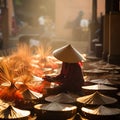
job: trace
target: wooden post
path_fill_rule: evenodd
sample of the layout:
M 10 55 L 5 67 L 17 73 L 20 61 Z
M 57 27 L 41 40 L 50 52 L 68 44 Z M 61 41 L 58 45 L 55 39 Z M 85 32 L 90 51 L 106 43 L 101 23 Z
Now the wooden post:
M 109 49 L 108 62 L 112 64 L 116 64 L 120 65 L 120 32 L 119 34 L 120 28 L 120 21 L 119 23 L 120 19 L 120 13 L 111 13 L 109 17 L 109 22 L 110 26 L 109 27 Z
M 92 0 L 92 20 L 90 25 L 91 35 L 91 50 L 93 51 L 94 50 L 94 46 L 92 40 L 95 39 L 95 33 L 97 29 L 98 25 L 97 18 L 97 0 Z
M 3 41 L 3 47 L 1 48 L 6 49 L 8 48 L 8 38 L 9 34 L 8 21 L 8 10 L 6 6 L 6 0 L 4 0 L 3 2 L 2 0 L 3 7 L 2 5 L 1 12 L 2 19 L 1 22 L 2 31 Z
M 13 0 L 9 0 L 7 1 L 8 15 L 8 23 L 9 31 L 9 35 L 12 35 L 12 25 L 14 13 L 13 6 Z
M 103 29 L 103 57 L 102 55 L 103 60 L 107 61 L 107 57 L 109 53 L 109 15 L 107 14 L 105 15 L 104 16 Z
M 120 29 L 120 22 L 119 24 L 120 19 L 119 6 L 119 0 L 108 0 L 104 1 L 106 2 L 106 6 L 105 7 L 106 9 L 105 13 L 106 13 L 105 17 L 104 30 L 104 43 L 103 47 L 104 57 L 105 59 L 107 56 L 107 61 L 112 64 L 116 64 L 120 65 L 120 51 L 119 47 L 120 41 L 119 43 L 120 35 L 119 33 Z

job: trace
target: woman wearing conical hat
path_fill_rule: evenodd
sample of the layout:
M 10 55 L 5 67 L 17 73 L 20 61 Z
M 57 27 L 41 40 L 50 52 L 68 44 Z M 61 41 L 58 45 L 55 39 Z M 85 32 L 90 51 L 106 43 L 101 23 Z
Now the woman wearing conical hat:
M 51 79 L 54 81 L 58 81 L 60 82 L 60 86 L 59 86 L 53 89 L 56 90 L 59 92 L 72 92 L 79 93 L 81 91 L 81 87 L 84 83 L 84 80 L 82 70 L 80 64 L 80 62 L 84 61 L 85 59 L 77 50 L 70 45 L 67 45 L 63 47 L 55 50 L 54 52 L 53 50 L 53 56 L 57 58 L 58 60 L 62 61 L 62 66 L 61 71 L 59 75 Z M 47 78 L 49 79 L 50 77 L 46 77 L 47 80 Z

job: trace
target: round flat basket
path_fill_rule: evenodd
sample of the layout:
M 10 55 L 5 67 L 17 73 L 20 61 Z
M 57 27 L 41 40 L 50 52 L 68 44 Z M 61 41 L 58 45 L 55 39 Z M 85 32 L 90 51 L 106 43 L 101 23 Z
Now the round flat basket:
M 57 117 L 57 120 L 61 120 L 68 119 L 72 117 L 76 114 L 77 110 L 77 107 L 69 104 L 65 104 L 57 103 L 53 102 L 55 103 L 43 104 L 38 104 L 34 106 L 35 112 L 37 114 L 37 118 L 38 117 L 42 119 L 48 119 L 48 118 L 52 120 L 56 120 Z

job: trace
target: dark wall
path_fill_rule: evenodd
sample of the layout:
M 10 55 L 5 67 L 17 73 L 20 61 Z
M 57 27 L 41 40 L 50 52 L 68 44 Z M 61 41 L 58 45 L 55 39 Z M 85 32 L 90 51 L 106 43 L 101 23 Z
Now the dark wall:
M 106 14 L 109 14 L 111 12 L 119 12 L 119 0 L 106 0 L 106 5 L 105 6 L 106 10 Z

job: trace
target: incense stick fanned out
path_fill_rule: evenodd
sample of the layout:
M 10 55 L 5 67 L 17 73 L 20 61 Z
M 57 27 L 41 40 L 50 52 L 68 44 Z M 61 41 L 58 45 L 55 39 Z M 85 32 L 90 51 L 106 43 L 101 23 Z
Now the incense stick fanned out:
M 10 102 L 14 101 L 15 99 L 22 98 L 19 96 L 21 95 L 17 93 L 17 88 L 15 86 L 14 76 L 14 72 L 9 69 L 8 67 L 8 63 L 7 62 L 5 63 L 6 62 L 1 62 L 0 65 L 0 78 L 1 86 L 0 87 L 2 87 L 2 89 L 0 91 L 0 98 L 5 101 Z

